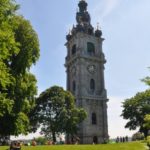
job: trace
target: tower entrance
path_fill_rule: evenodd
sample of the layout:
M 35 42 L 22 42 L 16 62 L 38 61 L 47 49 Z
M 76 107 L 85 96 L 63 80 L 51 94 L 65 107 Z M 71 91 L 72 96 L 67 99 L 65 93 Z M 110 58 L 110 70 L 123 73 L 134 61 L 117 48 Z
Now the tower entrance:
M 93 138 L 93 142 L 94 144 L 98 144 L 98 140 L 97 136 L 94 136 Z

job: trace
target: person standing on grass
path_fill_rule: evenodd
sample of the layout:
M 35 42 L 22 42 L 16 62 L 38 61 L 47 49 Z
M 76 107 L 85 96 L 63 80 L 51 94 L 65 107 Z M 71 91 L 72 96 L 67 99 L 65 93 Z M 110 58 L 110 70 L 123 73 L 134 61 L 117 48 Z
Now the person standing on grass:
M 126 141 L 127 143 L 128 141 L 128 136 L 125 137 Z

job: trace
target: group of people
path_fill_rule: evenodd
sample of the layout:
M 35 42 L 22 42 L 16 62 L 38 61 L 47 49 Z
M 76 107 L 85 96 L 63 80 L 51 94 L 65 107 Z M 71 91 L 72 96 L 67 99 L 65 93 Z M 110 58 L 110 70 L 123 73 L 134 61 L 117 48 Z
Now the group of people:
M 129 140 L 128 136 L 124 136 L 126 137 L 117 137 L 116 139 L 116 143 L 122 142 L 120 143 L 122 143 L 130 141 Z

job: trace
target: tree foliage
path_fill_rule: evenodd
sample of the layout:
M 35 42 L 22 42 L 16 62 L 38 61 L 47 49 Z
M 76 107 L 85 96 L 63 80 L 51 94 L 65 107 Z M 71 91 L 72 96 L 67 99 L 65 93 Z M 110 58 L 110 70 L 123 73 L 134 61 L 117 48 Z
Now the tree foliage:
M 146 77 L 140 81 L 144 82 L 146 85 L 150 86 L 150 77 L 148 76 Z
M 150 114 L 147 114 L 144 119 L 144 127 L 148 129 L 149 131 L 150 129 Z
M 70 92 L 63 90 L 63 88 L 56 86 L 54 86 L 50 88 L 41 93 L 39 97 L 36 101 L 36 106 L 34 112 L 35 110 L 34 116 L 38 116 L 37 119 L 42 126 L 42 133 L 48 137 L 50 137 L 52 136 L 54 143 L 56 140 L 56 135 L 60 133 L 65 133 L 70 134 L 72 135 L 76 133 L 77 129 L 77 124 L 78 124 L 83 120 L 84 120 L 86 116 L 86 112 L 82 109 L 77 108 L 75 107 L 74 98 Z
M 147 114 L 150 114 L 150 90 L 146 90 L 146 91 L 138 93 L 133 97 L 129 99 L 126 99 L 123 103 L 123 107 L 122 116 L 123 118 L 128 120 L 128 121 L 125 127 L 131 129 L 129 130 L 134 130 L 139 127 L 140 128 L 140 132 L 143 132 L 145 136 L 147 136 L 148 130 L 148 129 L 143 126 L 144 124 L 144 119 Z
M 23 16 L 19 16 L 16 12 L 19 7 L 13 0 L 0 0 L 0 135 L 4 136 L 11 135 L 17 135 L 21 133 L 26 134 L 30 128 L 29 114 L 34 105 L 34 101 L 37 91 L 36 82 L 36 78 L 29 71 L 30 67 L 38 60 L 39 56 L 39 44 L 37 36 L 31 25 L 29 21 L 25 20 Z
M 137 141 L 144 140 L 144 134 L 139 132 L 138 132 L 132 135 L 132 141 Z

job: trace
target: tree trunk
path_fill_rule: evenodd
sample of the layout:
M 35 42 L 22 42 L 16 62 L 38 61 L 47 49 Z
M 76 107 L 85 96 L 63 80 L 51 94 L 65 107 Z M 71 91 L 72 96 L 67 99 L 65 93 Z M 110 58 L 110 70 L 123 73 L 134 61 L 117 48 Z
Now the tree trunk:
M 56 143 L 56 136 L 55 132 L 52 132 L 52 134 L 53 142 Z
M 148 129 L 144 130 L 144 133 L 145 139 L 148 135 L 148 130 L 146 130 Z
M 70 144 L 70 138 L 68 133 L 66 133 L 66 143 L 69 144 Z
M 141 127 L 140 130 L 140 132 L 144 133 L 144 134 L 145 139 L 148 135 L 148 129 Z

